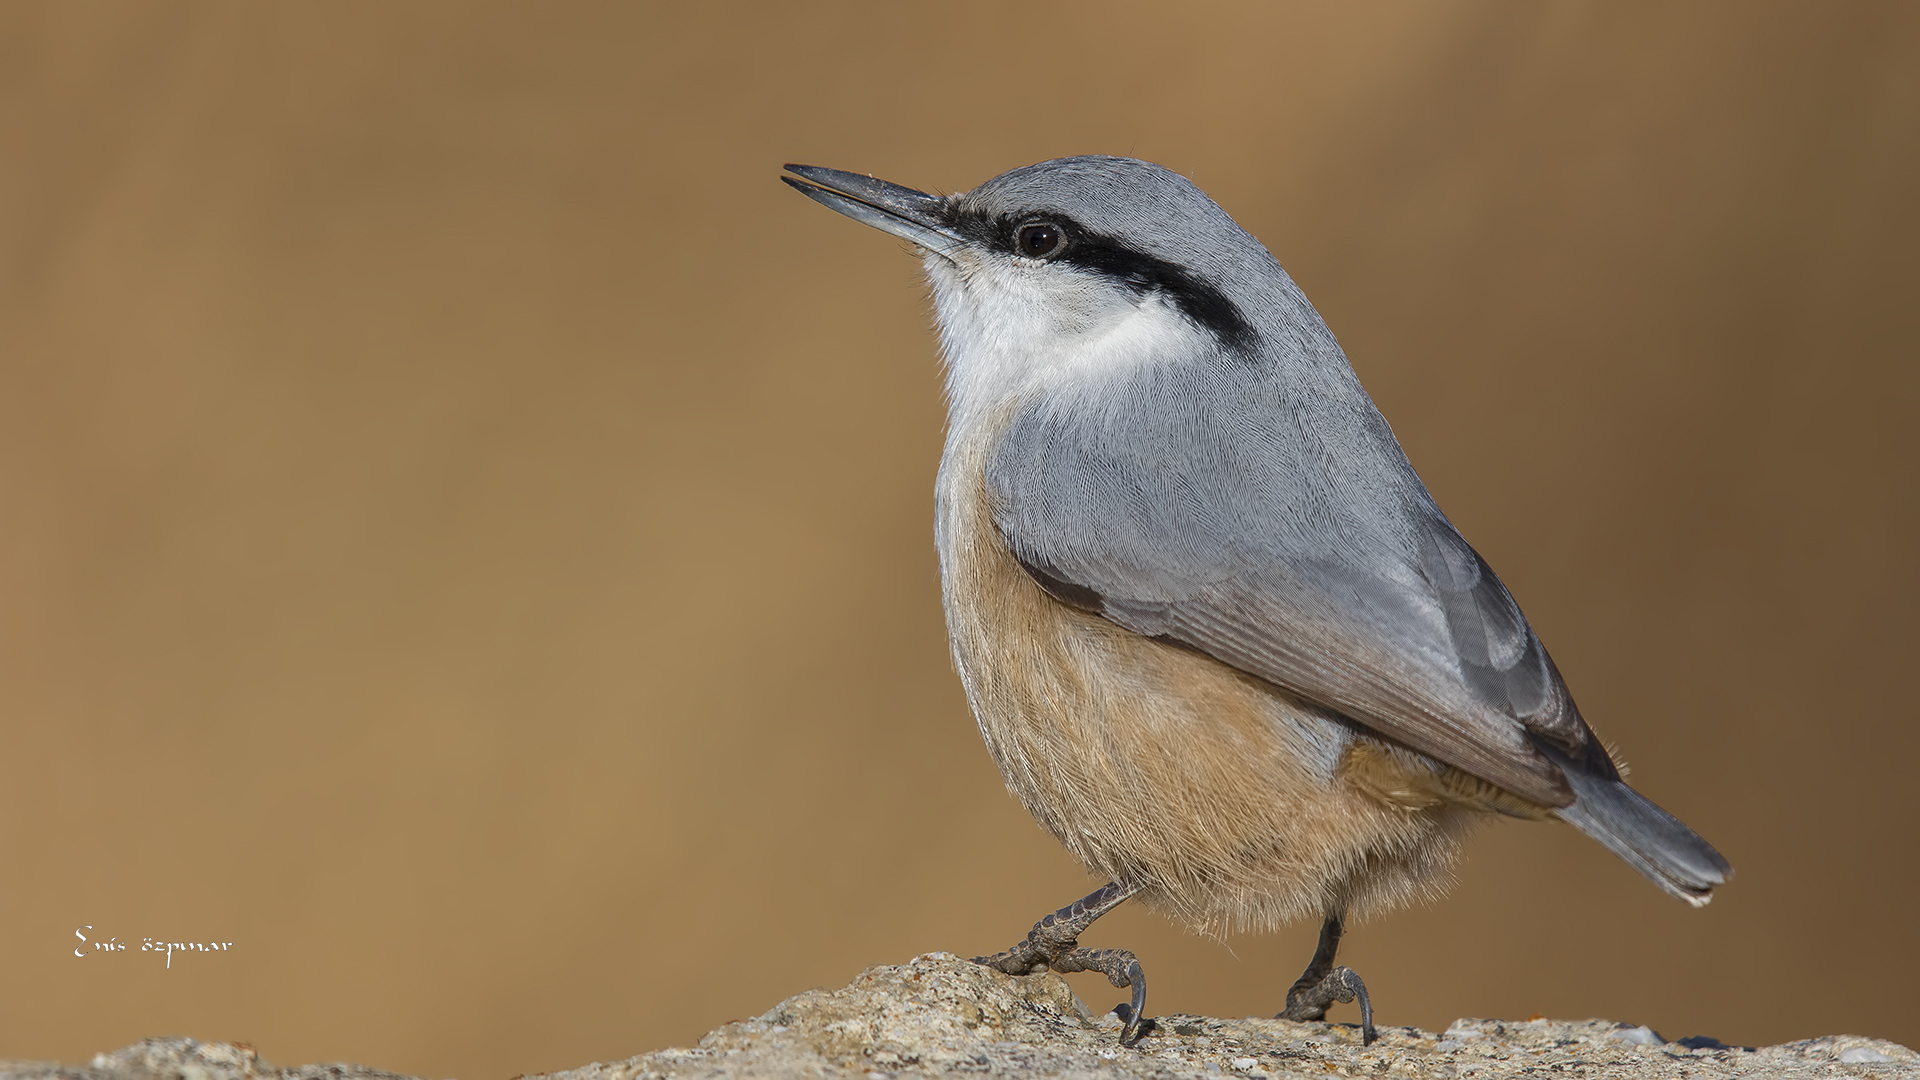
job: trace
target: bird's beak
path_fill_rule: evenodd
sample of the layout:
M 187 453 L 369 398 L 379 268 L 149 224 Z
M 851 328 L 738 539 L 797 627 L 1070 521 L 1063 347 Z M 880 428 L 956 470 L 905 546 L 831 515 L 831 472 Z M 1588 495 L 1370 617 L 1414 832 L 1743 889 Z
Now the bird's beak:
M 947 202 L 944 198 L 866 176 L 823 167 L 787 164 L 784 170 L 801 178 L 784 176 L 780 179 L 809 198 L 851 218 L 904 239 L 944 257 L 963 242 L 947 222 Z

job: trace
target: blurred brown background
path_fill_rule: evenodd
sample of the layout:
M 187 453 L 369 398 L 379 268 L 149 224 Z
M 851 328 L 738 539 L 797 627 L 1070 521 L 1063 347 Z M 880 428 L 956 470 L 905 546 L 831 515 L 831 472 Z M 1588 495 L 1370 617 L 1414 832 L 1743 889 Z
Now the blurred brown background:
M 828 164 L 946 191 L 1064 153 L 1127 152 L 1184 171 L 1272 247 L 1318 305 L 1443 505 L 1518 594 L 1596 726 L 1634 765 L 1638 785 L 1722 847 L 1740 873 L 1707 911 L 1685 910 L 1570 828 L 1497 823 L 1474 842 L 1446 901 L 1361 925 L 1344 955 L 1370 982 L 1384 1022 L 1443 1026 L 1456 1016 L 1604 1016 L 1753 1045 L 1845 1030 L 1919 1044 L 1914 695 L 1920 215 L 1920 8 L 1893 4 L 967 5 L 51 4 L 0 5 L 0 1042 L 0 1056 L 71 1059 L 162 1032 L 251 1042 L 275 1062 L 350 1059 L 410 1072 L 498 1078 L 679 1044 L 796 992 L 928 950 L 993 951 L 1093 885 L 1003 792 L 948 668 L 930 526 L 943 411 L 917 265 L 899 244 L 812 205 L 775 182 L 782 161 Z M 1141 952 L 1158 1010 L 1271 1015 L 1311 950 L 1314 927 L 1216 943 L 1127 909 L 1088 939 Z M 80 925 L 94 938 L 228 939 L 227 955 L 73 955 Z M 1092 1004 L 1119 999 L 1098 977 L 1075 977 Z

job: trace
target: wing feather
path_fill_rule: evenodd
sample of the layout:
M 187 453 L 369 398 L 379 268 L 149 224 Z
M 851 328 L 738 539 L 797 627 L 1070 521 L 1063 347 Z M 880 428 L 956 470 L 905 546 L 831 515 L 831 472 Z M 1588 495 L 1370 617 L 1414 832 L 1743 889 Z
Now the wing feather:
M 1437 508 L 1349 370 L 1338 384 L 1290 394 L 1286 379 L 1221 361 L 1170 377 L 1164 366 L 1102 383 L 1097 394 L 1056 393 L 1015 413 L 987 467 L 995 523 L 1014 554 L 1049 592 L 1140 634 L 1166 637 L 1330 707 L 1363 726 L 1545 806 L 1566 807 L 1574 796 L 1560 770 L 1532 741 L 1544 737 L 1578 760 L 1596 745 L 1545 650 L 1505 586 Z M 1214 383 L 1194 393 L 1196 377 Z

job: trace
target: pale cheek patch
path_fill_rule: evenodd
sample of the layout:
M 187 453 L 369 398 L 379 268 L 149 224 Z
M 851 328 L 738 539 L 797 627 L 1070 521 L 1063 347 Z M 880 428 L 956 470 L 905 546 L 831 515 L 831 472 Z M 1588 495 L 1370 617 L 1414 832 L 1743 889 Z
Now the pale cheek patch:
M 1211 336 L 1160 296 L 1153 294 L 1129 305 L 1126 311 L 1084 334 L 1071 347 L 1058 350 L 1053 365 L 1059 375 L 1067 377 L 1096 374 L 1113 375 L 1154 361 L 1181 360 L 1200 355 L 1212 348 Z
M 1210 335 L 1158 294 L 1141 295 L 1091 274 L 1057 266 L 1026 266 L 1010 260 L 962 250 L 947 257 L 928 256 L 925 263 L 937 310 L 951 402 L 961 420 L 1032 390 L 1098 381 L 1148 363 L 1183 360 L 1214 348 Z

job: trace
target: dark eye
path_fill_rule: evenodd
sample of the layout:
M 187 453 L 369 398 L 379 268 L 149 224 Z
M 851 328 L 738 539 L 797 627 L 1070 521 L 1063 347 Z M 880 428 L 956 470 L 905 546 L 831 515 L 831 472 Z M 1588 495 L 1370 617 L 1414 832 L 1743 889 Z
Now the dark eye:
M 1045 221 L 1034 221 L 1020 226 L 1015 235 L 1015 248 L 1020 255 L 1035 259 L 1049 259 L 1058 255 L 1066 245 L 1066 235 L 1058 225 Z

